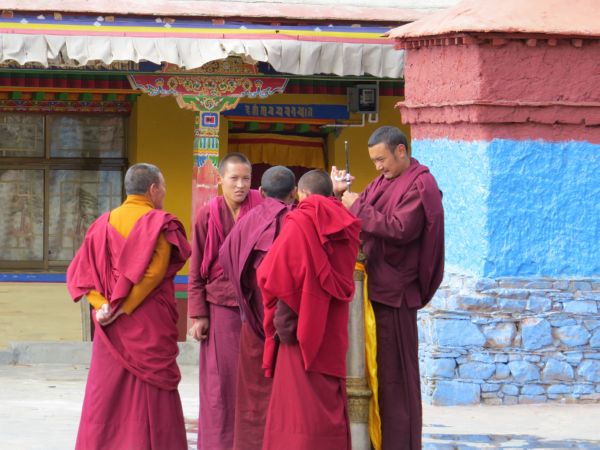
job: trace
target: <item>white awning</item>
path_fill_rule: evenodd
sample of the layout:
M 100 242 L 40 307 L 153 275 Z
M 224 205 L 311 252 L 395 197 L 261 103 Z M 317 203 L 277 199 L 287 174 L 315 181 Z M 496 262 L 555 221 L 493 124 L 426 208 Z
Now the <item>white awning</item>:
M 282 39 L 204 39 L 160 37 L 102 36 L 64 36 L 53 34 L 30 34 L 2 33 L 0 37 L 0 61 L 5 62 L 13 61 L 21 65 L 36 63 L 44 67 L 55 66 L 78 67 L 100 62 L 107 65 L 120 61 L 137 63 L 148 61 L 156 64 L 169 63 L 187 69 L 198 68 L 211 61 L 224 59 L 230 56 L 240 56 L 249 62 L 269 62 L 277 72 L 300 75 L 333 74 L 340 76 L 354 76 L 371 75 L 376 77 L 399 78 L 403 77 L 404 53 L 394 49 L 391 44 L 370 43 L 325 42 Z

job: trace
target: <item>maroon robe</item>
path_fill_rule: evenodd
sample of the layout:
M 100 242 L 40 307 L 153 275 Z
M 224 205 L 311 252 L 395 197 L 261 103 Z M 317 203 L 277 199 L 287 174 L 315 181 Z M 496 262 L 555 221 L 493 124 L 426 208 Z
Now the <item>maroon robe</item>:
M 122 315 L 106 328 L 96 323 L 96 331 L 76 447 L 78 449 L 188 449 L 182 407 L 177 387 L 181 377 L 176 361 L 178 353 L 177 338 L 177 316 L 173 278 L 191 253 L 183 227 L 175 217 L 159 210 L 152 210 L 139 219 L 127 238 L 123 238 L 108 222 L 109 214 L 104 214 L 91 225 L 84 241 L 67 270 L 67 287 L 75 302 L 92 289 L 102 293 L 115 309 L 125 297 L 133 285 L 141 281 L 149 264 L 160 233 L 164 233 L 172 248 L 170 260 L 164 280 L 131 315 Z
M 281 222 L 293 206 L 273 198 L 265 198 L 262 204 L 254 208 L 244 217 L 240 219 L 225 241 L 221 248 L 219 260 L 226 276 L 230 279 L 238 295 L 242 319 L 235 413 L 234 442 L 233 449 L 238 450 L 251 450 L 260 449 L 262 445 L 266 415 L 271 393 L 271 379 L 264 377 L 262 367 L 264 341 L 262 296 L 256 281 L 256 270 L 266 253 L 271 247 L 281 228 Z
M 263 449 L 313 450 L 318 449 L 350 449 L 350 436 L 345 394 L 346 354 L 348 347 L 348 323 L 349 305 L 354 293 L 354 266 L 358 250 L 360 224 L 336 199 L 313 195 L 300 203 L 297 209 L 287 215 L 281 233 L 257 270 L 258 283 L 262 291 L 265 310 L 264 326 L 266 339 L 263 366 L 268 376 L 274 372 L 272 394 L 267 415 Z M 275 319 L 277 302 L 284 302 L 297 316 L 297 343 L 282 343 L 277 345 Z
M 238 297 L 230 281 L 224 274 L 218 259 L 218 252 L 223 242 L 235 224 L 233 217 L 223 197 L 215 198 L 199 211 L 194 225 L 192 258 L 190 264 L 188 295 L 188 315 L 193 318 L 204 317 L 210 318 L 208 339 L 200 344 L 200 402 L 198 434 L 198 450 L 230 450 L 233 444 L 233 437 L 235 410 L 236 386 L 241 322 Z M 251 190 L 242 205 L 238 216 L 238 220 L 262 201 L 262 197 L 258 191 Z
M 421 449 L 422 414 L 418 357 L 418 335 L 416 321 L 416 311 L 427 304 L 443 279 L 444 257 L 444 229 L 442 196 L 435 180 L 426 167 L 412 159 L 409 168 L 399 176 L 390 180 L 380 176 L 369 185 L 349 210 L 362 220 L 363 250 L 365 254 L 369 297 L 372 301 L 376 319 L 378 376 L 380 413 L 382 424 L 382 449 Z

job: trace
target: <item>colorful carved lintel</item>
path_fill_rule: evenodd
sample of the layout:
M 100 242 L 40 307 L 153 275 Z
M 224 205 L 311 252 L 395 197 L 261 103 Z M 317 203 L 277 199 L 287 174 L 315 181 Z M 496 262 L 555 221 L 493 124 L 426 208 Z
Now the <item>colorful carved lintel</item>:
M 199 112 L 202 111 L 219 112 L 229 110 L 236 107 L 241 97 L 216 97 L 206 96 L 184 95 L 179 95 L 175 98 L 180 108 Z
M 212 98 L 215 103 L 219 97 L 250 98 L 265 98 L 277 93 L 283 93 L 288 80 L 284 78 L 264 78 L 229 76 L 168 75 L 128 75 L 130 82 L 134 88 L 139 89 L 151 96 L 165 96 L 188 97 L 184 104 L 189 105 L 196 102 L 193 108 L 200 106 L 208 102 L 207 98 Z M 202 99 L 197 102 L 189 100 L 190 96 Z

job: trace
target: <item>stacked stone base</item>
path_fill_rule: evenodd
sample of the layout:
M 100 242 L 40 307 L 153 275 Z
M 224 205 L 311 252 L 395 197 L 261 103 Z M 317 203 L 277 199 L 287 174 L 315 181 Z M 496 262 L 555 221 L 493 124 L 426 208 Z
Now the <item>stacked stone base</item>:
M 521 278 L 477 279 L 463 275 L 447 273 L 443 284 L 430 304 L 419 313 L 420 351 L 422 394 L 425 401 L 437 405 L 540 403 L 550 401 L 577 402 L 600 402 L 600 279 L 561 280 L 545 278 Z

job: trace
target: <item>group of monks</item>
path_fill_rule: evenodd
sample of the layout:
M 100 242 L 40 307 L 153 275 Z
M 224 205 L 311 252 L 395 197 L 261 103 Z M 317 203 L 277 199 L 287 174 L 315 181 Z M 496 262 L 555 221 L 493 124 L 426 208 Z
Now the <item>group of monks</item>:
M 188 295 L 189 334 L 200 342 L 200 407 L 198 423 L 198 450 L 343 450 L 351 448 L 345 384 L 349 305 L 354 295 L 354 269 L 360 246 L 366 257 L 368 300 L 375 315 L 377 397 L 379 406 L 380 430 L 374 449 L 421 449 L 422 416 L 418 359 L 417 311 L 431 299 L 443 276 L 444 237 L 442 195 L 430 171 L 411 156 L 406 136 L 396 127 L 380 127 L 369 137 L 368 153 L 380 175 L 360 194 L 348 191 L 353 178 L 343 170 L 310 170 L 297 181 L 292 170 L 282 166 L 271 167 L 263 174 L 258 192 L 250 188 L 252 164 L 242 153 L 230 153 L 219 162 L 221 194 L 200 209 L 195 217 L 191 247 L 179 220 L 161 209 L 167 188 L 159 168 L 144 163 L 131 166 L 125 175 L 126 200 L 121 206 L 100 216 L 91 226 L 66 275 L 69 292 L 76 301 L 85 295 L 95 310 L 96 330 L 76 449 L 188 449 L 178 384 L 181 377 L 176 361 L 178 350 L 173 277 L 190 256 Z

